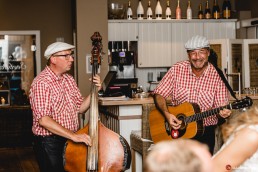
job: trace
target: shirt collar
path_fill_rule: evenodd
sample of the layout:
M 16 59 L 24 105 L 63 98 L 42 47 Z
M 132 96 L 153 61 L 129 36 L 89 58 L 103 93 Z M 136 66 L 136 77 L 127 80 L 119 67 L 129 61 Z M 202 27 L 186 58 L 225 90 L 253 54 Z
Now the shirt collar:
M 208 75 L 209 72 L 211 67 L 210 63 L 208 61 L 208 66 L 207 67 L 200 77 L 204 77 L 204 76 Z M 189 73 L 195 77 L 197 76 L 193 73 L 193 71 L 192 70 L 190 61 L 188 61 L 189 63 Z
M 49 74 L 52 78 L 56 80 L 60 80 L 64 78 L 64 75 L 59 76 L 54 73 L 50 68 L 49 66 L 46 66 L 46 69 Z

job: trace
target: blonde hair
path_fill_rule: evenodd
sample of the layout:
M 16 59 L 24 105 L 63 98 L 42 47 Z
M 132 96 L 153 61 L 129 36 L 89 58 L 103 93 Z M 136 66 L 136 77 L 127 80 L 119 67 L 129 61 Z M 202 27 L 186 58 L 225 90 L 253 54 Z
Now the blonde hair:
M 179 140 L 169 141 L 164 141 L 160 142 L 153 146 L 153 147 L 150 152 L 147 156 L 145 160 L 145 168 L 149 172 L 201 172 L 203 168 L 202 167 L 203 163 L 202 161 L 198 156 L 193 149 L 198 146 L 203 148 L 208 150 L 207 146 L 194 140 L 182 139 L 177 139 Z
M 242 125 L 249 125 L 258 124 L 258 108 L 257 106 L 253 106 L 253 107 L 246 111 L 239 114 L 232 115 L 232 117 L 226 122 L 228 123 L 223 124 L 222 129 L 223 139 L 224 141 L 228 139 L 228 138 L 236 129 L 238 127 Z

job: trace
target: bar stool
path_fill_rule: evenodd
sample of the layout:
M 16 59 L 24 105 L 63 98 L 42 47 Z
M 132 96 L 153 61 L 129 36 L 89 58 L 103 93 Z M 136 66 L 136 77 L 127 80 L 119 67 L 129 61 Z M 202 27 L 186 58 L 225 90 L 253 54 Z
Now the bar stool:
M 147 155 L 149 147 L 154 143 L 151 140 L 149 125 L 149 112 L 155 108 L 155 104 L 145 104 L 141 107 L 143 108 L 142 115 L 142 130 L 136 130 L 131 132 L 130 136 L 130 140 L 132 156 L 132 172 L 136 172 L 135 152 L 135 151 L 142 155 L 142 171 L 144 171 L 144 161 Z

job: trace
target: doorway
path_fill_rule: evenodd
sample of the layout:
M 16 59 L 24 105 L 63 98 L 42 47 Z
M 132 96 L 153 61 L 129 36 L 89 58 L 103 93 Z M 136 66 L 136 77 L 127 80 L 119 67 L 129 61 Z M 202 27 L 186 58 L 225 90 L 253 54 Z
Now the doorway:
M 5 84 L 4 89 L 0 90 L 0 96 L 6 100 L 4 105 L 25 105 L 29 104 L 28 97 L 30 86 L 35 76 L 41 71 L 40 48 L 40 31 L 0 31 L 0 81 Z

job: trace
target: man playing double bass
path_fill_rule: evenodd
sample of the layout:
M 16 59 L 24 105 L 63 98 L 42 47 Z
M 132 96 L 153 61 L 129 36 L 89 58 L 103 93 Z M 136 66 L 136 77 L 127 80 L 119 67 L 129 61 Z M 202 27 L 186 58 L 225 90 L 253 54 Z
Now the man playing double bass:
M 185 46 L 188 56 L 188 60 L 176 63 L 170 69 L 160 82 L 156 89 L 154 91 L 154 99 L 156 106 L 162 113 L 165 117 L 173 130 L 177 130 L 180 128 L 182 121 L 178 120 L 175 116 L 175 114 L 170 113 L 166 104 L 165 98 L 172 97 L 171 103 L 175 106 L 179 105 L 185 102 L 196 103 L 199 105 L 201 112 L 211 109 L 226 105 L 229 101 L 229 94 L 227 88 L 217 72 L 213 65 L 208 62 L 209 50 L 210 46 L 209 42 L 205 37 L 197 35 L 188 40 Z M 212 155 L 215 143 L 215 127 L 218 123 L 218 118 L 225 118 L 230 117 L 231 111 L 227 109 L 222 109 L 218 115 L 209 116 L 203 120 L 203 125 L 205 128 L 203 136 L 202 136 L 196 140 L 207 144 L 209 148 Z
M 47 60 L 47 65 L 43 71 L 35 78 L 31 86 L 30 93 L 30 101 L 33 114 L 33 125 L 32 130 L 34 134 L 34 144 L 33 146 L 40 169 L 41 172 L 60 172 L 64 171 L 63 164 L 63 151 L 65 143 L 69 139 L 75 142 L 82 142 L 87 145 L 91 145 L 91 139 L 86 133 L 80 134 L 74 133 L 79 129 L 78 116 L 79 113 L 83 113 L 90 107 L 90 96 L 83 98 L 75 81 L 72 76 L 67 73 L 71 68 L 74 58 L 72 53 L 75 46 L 61 42 L 55 42 L 48 46 L 44 55 Z M 100 90 L 101 86 L 100 77 L 96 74 L 93 78 L 93 82 Z

